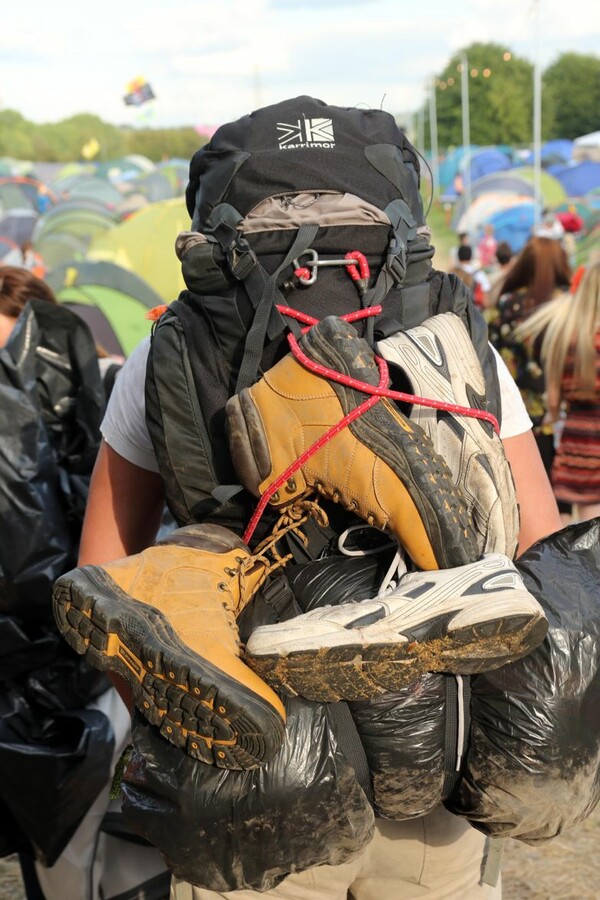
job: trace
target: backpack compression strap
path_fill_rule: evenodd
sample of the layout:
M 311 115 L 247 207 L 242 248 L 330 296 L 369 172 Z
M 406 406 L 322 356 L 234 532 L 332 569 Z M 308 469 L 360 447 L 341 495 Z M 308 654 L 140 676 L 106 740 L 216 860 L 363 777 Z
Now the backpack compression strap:
M 269 274 L 260 263 L 256 255 L 235 226 L 242 218 L 230 204 L 221 204 L 213 210 L 205 233 L 214 237 L 221 247 L 233 275 L 243 283 L 255 312 L 252 324 L 247 334 L 244 351 L 236 385 L 236 393 L 255 382 L 263 353 L 266 337 L 275 338 L 286 326 L 277 310 L 276 306 L 285 302 L 277 284 L 279 274 L 310 247 L 318 231 L 318 224 L 302 224 L 285 258 L 273 273 Z

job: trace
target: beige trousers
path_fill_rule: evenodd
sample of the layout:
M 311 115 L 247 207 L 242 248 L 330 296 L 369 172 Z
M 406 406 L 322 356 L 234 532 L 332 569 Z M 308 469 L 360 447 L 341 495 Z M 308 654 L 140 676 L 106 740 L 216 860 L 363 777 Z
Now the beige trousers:
M 421 819 L 397 822 L 378 819 L 374 838 L 368 846 L 350 862 L 336 866 L 322 866 L 289 876 L 275 888 L 264 893 L 248 890 L 220 893 L 193 886 L 174 878 L 171 887 L 171 900 L 216 900 L 223 897 L 232 900 L 256 900 L 261 897 L 276 900 L 404 900 L 408 898 L 426 898 L 430 900 L 499 900 L 501 893 L 500 881 L 496 887 L 480 883 L 487 846 L 485 837 L 460 818 L 440 807 Z

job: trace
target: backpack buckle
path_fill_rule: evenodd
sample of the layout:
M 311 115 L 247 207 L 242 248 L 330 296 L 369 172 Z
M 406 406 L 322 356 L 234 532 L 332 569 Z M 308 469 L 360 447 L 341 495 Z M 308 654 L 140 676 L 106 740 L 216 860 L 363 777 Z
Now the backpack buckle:
M 234 277 L 238 280 L 243 281 L 248 277 L 250 273 L 259 262 L 255 253 L 246 242 L 240 242 L 234 241 L 226 248 L 225 253 L 229 268 Z

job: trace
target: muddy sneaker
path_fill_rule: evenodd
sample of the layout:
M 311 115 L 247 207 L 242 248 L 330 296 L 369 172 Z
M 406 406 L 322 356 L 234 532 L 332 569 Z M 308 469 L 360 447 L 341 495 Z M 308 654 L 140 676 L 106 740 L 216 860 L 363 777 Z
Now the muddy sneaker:
M 541 643 L 547 633 L 547 621 L 539 602 L 527 591 L 513 561 L 501 554 L 490 554 L 475 563 L 453 569 L 405 574 L 392 592 L 378 598 L 317 609 L 289 621 L 255 629 L 246 646 L 246 662 L 270 684 L 282 692 L 324 702 L 369 699 L 386 691 L 395 691 L 428 672 L 470 674 L 492 670 L 525 656 Z
M 453 482 L 450 470 L 420 426 L 406 418 L 389 400 L 384 398 L 339 431 L 300 466 L 269 502 L 282 507 L 315 490 L 343 505 L 366 521 L 395 535 L 419 569 L 434 569 L 471 562 L 481 556 L 465 501 Z M 260 496 L 300 458 L 303 453 L 367 399 L 367 395 L 308 370 L 291 353 L 266 372 L 260 381 L 229 400 L 226 407 L 233 463 L 242 482 L 255 496 Z M 371 349 L 350 324 L 336 317 L 327 317 L 308 331 L 299 342 L 303 352 L 315 363 L 374 386 L 379 384 L 380 373 Z
M 435 449 L 447 462 L 455 482 L 465 496 L 478 538 L 481 553 L 500 552 L 513 557 L 517 546 L 519 526 L 518 509 L 512 475 L 501 440 L 489 422 L 448 411 L 442 411 L 414 404 L 409 415 L 411 422 L 419 425 L 431 439 Z M 478 357 L 462 320 L 455 313 L 448 312 L 431 318 L 422 325 L 393 335 L 378 344 L 378 352 L 388 361 L 393 379 L 394 367 L 399 367 L 408 379 L 407 392 L 420 396 L 466 407 L 485 408 L 485 381 Z
M 54 613 L 59 629 L 71 647 L 95 667 L 122 676 L 133 692 L 134 703 L 149 722 L 159 727 L 162 736 L 194 758 L 225 768 L 244 769 L 259 766 L 273 757 L 282 743 L 285 726 L 285 709 L 276 694 L 242 662 L 235 618 L 265 579 L 269 569 L 265 559 L 251 556 L 245 544 L 229 530 L 215 525 L 192 525 L 178 530 L 142 553 L 101 566 L 89 565 L 71 571 L 57 580 L 53 595 Z

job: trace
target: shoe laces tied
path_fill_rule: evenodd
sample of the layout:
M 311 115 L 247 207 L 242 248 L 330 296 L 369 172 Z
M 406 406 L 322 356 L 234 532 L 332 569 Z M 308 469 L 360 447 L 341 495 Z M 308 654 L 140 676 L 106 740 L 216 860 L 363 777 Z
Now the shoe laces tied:
M 316 500 L 304 498 L 284 509 L 269 535 L 258 544 L 253 554 L 240 560 L 238 572 L 240 580 L 240 590 L 244 591 L 246 583 L 246 572 L 258 563 L 264 565 L 264 577 L 260 582 L 277 570 L 285 566 L 294 557 L 291 552 L 284 554 L 280 552 L 278 545 L 282 538 L 290 532 L 294 533 L 305 547 L 308 545 L 308 539 L 301 526 L 310 518 L 314 518 L 321 527 L 326 527 L 329 523 L 328 516 Z

